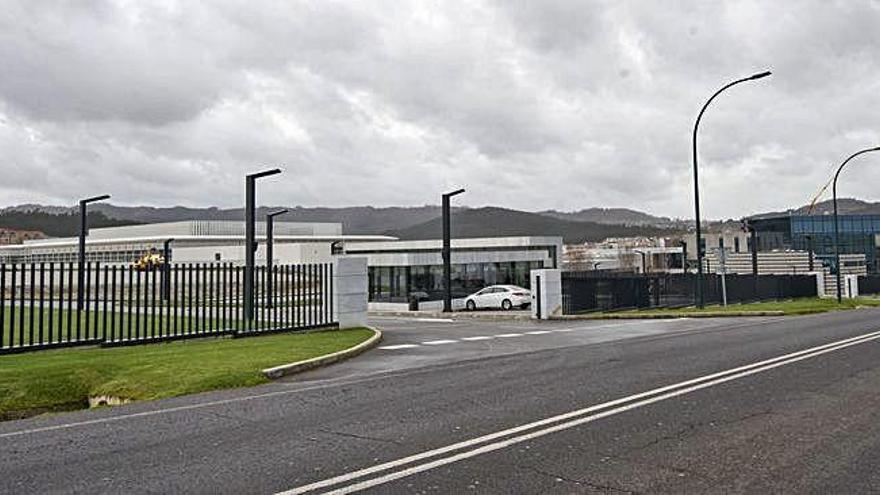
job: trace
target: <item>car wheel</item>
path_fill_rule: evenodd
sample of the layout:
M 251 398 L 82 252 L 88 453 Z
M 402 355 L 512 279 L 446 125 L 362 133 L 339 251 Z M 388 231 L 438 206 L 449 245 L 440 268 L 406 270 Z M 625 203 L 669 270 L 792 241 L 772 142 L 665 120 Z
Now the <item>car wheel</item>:
M 475 302 L 472 300 L 468 300 L 466 303 L 466 309 L 469 311 L 474 311 L 476 308 Z
M 501 308 L 504 310 L 508 310 L 512 309 L 512 303 L 510 300 L 506 299 L 504 299 L 501 304 Z

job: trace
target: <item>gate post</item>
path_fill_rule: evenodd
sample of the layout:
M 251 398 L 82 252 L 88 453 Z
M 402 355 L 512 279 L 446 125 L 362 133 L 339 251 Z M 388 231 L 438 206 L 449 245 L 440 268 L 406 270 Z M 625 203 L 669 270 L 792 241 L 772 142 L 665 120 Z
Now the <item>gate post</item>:
M 530 271 L 532 301 L 531 306 L 532 314 L 532 318 L 537 319 L 549 319 L 553 316 L 562 314 L 561 270 L 557 269 L 539 269 Z
M 334 260 L 333 275 L 333 318 L 340 328 L 346 328 L 363 326 L 367 325 L 367 302 L 368 292 L 367 257 L 340 257 L 336 256 Z

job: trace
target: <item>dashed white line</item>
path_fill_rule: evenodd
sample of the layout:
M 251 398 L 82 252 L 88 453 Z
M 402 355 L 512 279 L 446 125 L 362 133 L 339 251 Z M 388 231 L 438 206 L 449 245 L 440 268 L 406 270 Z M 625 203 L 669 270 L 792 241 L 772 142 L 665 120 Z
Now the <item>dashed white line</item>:
M 470 337 L 465 337 L 461 338 L 461 340 L 466 341 L 475 341 L 490 340 L 494 338 L 495 337 L 489 336 L 474 336 Z
M 394 345 L 380 346 L 379 349 L 390 350 L 405 349 L 419 347 L 419 345 L 415 344 L 401 344 L 399 345 Z
M 526 334 L 531 335 L 540 335 L 547 334 L 551 333 L 551 331 L 545 330 L 541 330 L 537 331 L 534 331 L 526 332 Z
M 458 342 L 457 340 L 436 340 L 432 341 L 427 341 L 421 343 L 424 345 L 439 345 L 450 344 Z
M 521 333 L 508 333 L 506 334 L 501 334 L 495 335 L 495 337 L 500 338 L 510 338 L 522 336 L 524 335 Z

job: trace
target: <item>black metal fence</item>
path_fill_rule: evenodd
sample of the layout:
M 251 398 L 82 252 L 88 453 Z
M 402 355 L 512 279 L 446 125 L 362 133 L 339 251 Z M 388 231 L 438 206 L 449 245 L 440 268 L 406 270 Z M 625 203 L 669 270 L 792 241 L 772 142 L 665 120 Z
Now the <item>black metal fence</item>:
M 695 304 L 695 274 L 680 274 L 644 275 L 624 273 L 617 274 L 605 272 L 586 271 L 582 272 L 562 272 L 563 314 L 575 314 L 593 311 L 673 307 L 683 307 Z M 727 299 L 729 303 L 737 303 L 817 296 L 816 277 L 809 275 L 740 275 L 728 274 L 726 278 Z M 706 274 L 704 278 L 705 300 L 707 304 L 720 304 L 722 300 L 722 283 L 720 275 Z
M 880 293 L 880 275 L 869 275 L 865 276 L 858 276 L 858 290 L 860 294 L 876 294 Z
M 333 302 L 333 264 L 282 265 L 273 267 L 271 274 L 264 265 L 255 268 L 255 317 L 248 321 L 244 316 L 244 267 L 227 263 L 173 264 L 140 270 L 132 266 L 85 264 L 83 288 L 78 286 L 78 265 L 74 263 L 37 263 L 33 264 L 0 264 L 0 354 L 76 345 L 123 345 L 217 335 L 244 336 L 275 332 L 335 326 Z

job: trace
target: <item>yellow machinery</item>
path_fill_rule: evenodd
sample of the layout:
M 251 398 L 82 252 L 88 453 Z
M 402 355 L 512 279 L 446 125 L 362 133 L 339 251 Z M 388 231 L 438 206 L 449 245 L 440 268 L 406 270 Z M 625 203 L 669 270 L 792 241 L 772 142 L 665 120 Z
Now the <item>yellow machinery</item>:
M 165 257 L 155 249 L 152 249 L 146 253 L 133 263 L 133 266 L 138 270 L 144 271 L 163 266 L 165 263 Z

